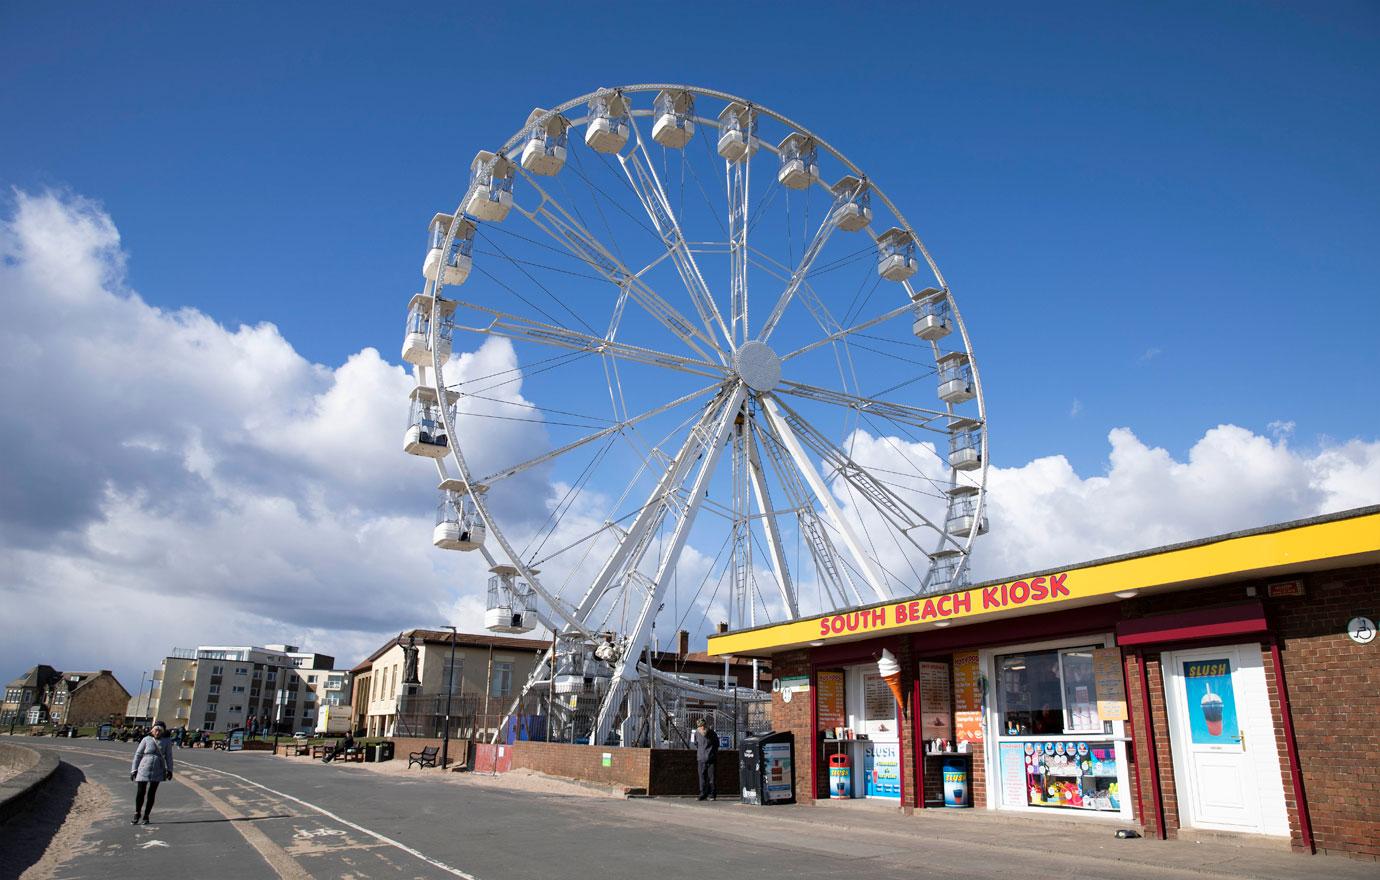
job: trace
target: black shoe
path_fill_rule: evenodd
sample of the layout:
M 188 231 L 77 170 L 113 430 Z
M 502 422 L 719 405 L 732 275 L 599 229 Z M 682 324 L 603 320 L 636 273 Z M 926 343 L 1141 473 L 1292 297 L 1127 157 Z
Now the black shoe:
M 140 817 L 137 813 L 130 822 L 131 825 L 138 825 L 140 821 Z
M 148 816 L 144 816 L 141 821 L 141 825 L 150 825 L 150 820 Z
M 703 801 L 707 800 L 707 796 L 705 795 L 700 795 L 696 800 Z
M 711 797 L 710 795 L 710 800 L 714 800 L 715 802 L 717 799 L 717 795 L 712 795 Z

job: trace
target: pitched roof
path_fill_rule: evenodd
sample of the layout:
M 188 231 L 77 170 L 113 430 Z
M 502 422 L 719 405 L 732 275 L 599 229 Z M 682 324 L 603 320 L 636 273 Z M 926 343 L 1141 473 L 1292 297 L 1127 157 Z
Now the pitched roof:
M 23 675 L 10 682 L 6 687 L 31 688 L 41 688 L 58 679 L 62 674 L 52 667 L 44 664 L 39 664 L 29 670 Z
M 459 632 L 455 636 L 455 644 L 459 647 L 474 647 L 516 650 L 541 651 L 547 649 L 551 644 L 549 640 L 530 639 Z M 414 637 L 423 644 L 451 644 L 452 634 L 447 630 L 431 630 L 419 628 L 403 632 L 400 637 L 404 642 L 410 637 Z M 386 642 L 351 671 L 361 671 L 393 647 L 398 644 L 398 638 L 393 638 Z

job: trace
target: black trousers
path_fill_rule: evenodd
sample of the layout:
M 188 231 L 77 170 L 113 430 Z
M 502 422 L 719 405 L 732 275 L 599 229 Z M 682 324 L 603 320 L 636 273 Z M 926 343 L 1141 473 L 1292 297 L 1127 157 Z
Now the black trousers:
M 701 797 L 716 797 L 716 760 L 698 761 L 699 793 Z
M 136 815 L 142 814 L 144 817 L 148 817 L 154 805 L 157 790 L 160 783 L 156 781 L 148 782 L 141 781 L 137 783 L 136 798 Z

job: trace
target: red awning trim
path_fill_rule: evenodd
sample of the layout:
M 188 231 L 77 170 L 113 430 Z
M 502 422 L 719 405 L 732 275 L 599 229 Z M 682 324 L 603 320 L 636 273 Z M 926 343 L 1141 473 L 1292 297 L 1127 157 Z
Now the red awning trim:
M 1256 600 L 1243 604 L 1134 619 L 1118 623 L 1116 630 L 1118 645 L 1130 646 L 1218 639 L 1267 633 L 1269 628 L 1262 603 Z

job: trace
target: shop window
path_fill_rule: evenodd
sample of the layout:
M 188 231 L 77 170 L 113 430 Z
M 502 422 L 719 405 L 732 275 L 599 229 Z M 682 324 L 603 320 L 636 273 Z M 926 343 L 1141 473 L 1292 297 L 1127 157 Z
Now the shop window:
M 1111 733 L 1110 723 L 1099 721 L 1096 710 L 1097 695 L 1092 670 L 1092 647 L 1030 652 L 1002 656 L 997 659 L 998 690 L 1000 702 L 999 721 L 1002 733 L 1008 736 L 1039 735 L 1058 735 L 1066 733 Z

